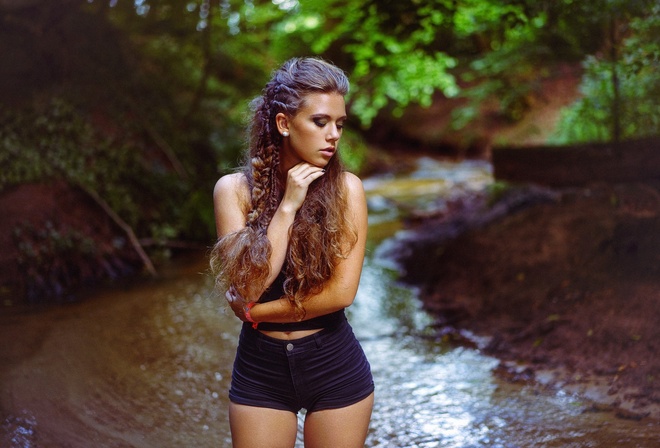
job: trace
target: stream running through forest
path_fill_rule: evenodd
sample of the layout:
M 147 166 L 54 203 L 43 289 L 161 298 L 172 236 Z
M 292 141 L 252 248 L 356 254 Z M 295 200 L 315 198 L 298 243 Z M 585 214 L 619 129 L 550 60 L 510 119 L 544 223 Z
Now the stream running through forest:
M 81 302 L 40 309 L 5 308 L 0 315 L 0 447 L 137 447 L 227 447 L 231 446 L 227 412 L 227 394 L 239 323 L 214 293 L 203 253 L 177 259 L 162 269 L 160 278 L 92 293 Z M 376 398 L 367 447 L 656 447 L 660 439 L 659 426 L 616 418 L 607 413 L 585 412 L 589 405 L 566 393 L 506 383 L 491 374 L 498 361 L 470 348 L 452 346 L 432 337 L 429 317 L 422 310 L 415 289 L 397 284 L 397 268 L 387 256 L 393 235 L 402 229 L 400 214 L 411 207 L 443 207 L 438 197 L 447 198 L 485 188 L 492 180 L 490 165 L 480 162 L 442 162 L 420 158 L 416 171 L 403 177 L 386 176 L 364 180 L 370 207 L 370 239 L 361 283 L 355 303 L 346 311 L 370 361 L 376 384 Z

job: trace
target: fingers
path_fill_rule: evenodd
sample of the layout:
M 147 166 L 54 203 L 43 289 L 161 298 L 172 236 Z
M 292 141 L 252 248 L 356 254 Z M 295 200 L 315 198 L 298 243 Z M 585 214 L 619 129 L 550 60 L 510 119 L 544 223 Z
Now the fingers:
M 231 287 L 225 292 L 225 297 L 230 307 L 234 313 L 239 319 L 243 321 L 247 321 L 245 314 L 245 307 L 244 309 L 245 300 L 241 297 L 233 286 L 229 286 Z
M 287 179 L 285 189 L 285 195 L 283 199 L 283 203 L 297 211 L 302 205 L 307 193 L 309 185 L 324 174 L 325 171 L 319 167 L 305 162 L 301 162 L 289 170 L 287 174 Z
M 306 188 L 315 180 L 322 176 L 325 171 L 323 168 L 305 162 L 301 162 L 289 170 L 287 181 L 294 182 L 297 186 Z

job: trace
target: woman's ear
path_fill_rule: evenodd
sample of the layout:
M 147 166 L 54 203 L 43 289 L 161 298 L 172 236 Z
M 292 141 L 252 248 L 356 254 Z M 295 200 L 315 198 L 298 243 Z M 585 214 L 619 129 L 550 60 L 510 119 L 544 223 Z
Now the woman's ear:
M 289 133 L 289 125 L 287 116 L 283 113 L 281 112 L 276 115 L 275 119 L 278 130 L 280 134 Z

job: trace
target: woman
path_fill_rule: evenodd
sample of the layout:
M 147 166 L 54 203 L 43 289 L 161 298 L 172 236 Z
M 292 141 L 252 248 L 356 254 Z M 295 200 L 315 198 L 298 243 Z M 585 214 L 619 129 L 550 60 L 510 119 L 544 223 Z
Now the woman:
M 352 304 L 357 290 L 364 257 L 367 228 L 367 206 L 360 178 L 343 170 L 337 151 L 346 117 L 344 97 L 350 88 L 345 74 L 333 65 L 316 58 L 290 59 L 275 72 L 260 96 L 252 102 L 253 117 L 250 125 L 249 160 L 241 172 L 222 177 L 214 188 L 214 200 L 218 240 L 211 254 L 211 267 L 235 314 L 243 321 L 231 382 L 229 416 L 234 447 L 294 447 L 296 438 L 298 410 L 306 409 L 304 437 L 306 447 L 363 447 L 366 438 L 373 404 L 373 380 L 368 362 L 344 315 L 344 309 Z

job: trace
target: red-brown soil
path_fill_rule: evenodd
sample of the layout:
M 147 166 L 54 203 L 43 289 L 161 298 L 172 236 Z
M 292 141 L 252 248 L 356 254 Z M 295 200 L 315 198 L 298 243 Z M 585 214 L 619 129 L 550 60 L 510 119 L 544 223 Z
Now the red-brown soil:
M 18 303 L 40 301 L 67 301 L 81 287 L 99 283 L 134 273 L 140 268 L 139 258 L 130 245 L 126 236 L 91 198 L 81 191 L 62 182 L 39 184 L 25 184 L 8 189 L 0 194 L 0 210 L 3 216 L 0 221 L 0 299 L 5 307 Z
M 402 260 L 406 281 L 421 286 L 424 306 L 436 317 L 439 334 L 456 339 L 463 329 L 488 338 L 482 349 L 502 360 L 499 372 L 512 380 L 544 383 L 549 387 L 561 387 L 593 400 L 595 409 L 610 409 L 623 418 L 660 418 L 660 222 L 660 193 L 657 185 L 629 184 L 613 186 L 594 185 L 589 188 L 539 193 L 508 192 L 496 206 L 489 205 L 486 198 L 473 197 L 456 204 L 452 214 L 423 220 L 413 225 L 413 236 L 403 243 L 410 249 Z M 446 238 L 447 233 L 455 233 L 457 228 L 464 230 L 458 238 Z

